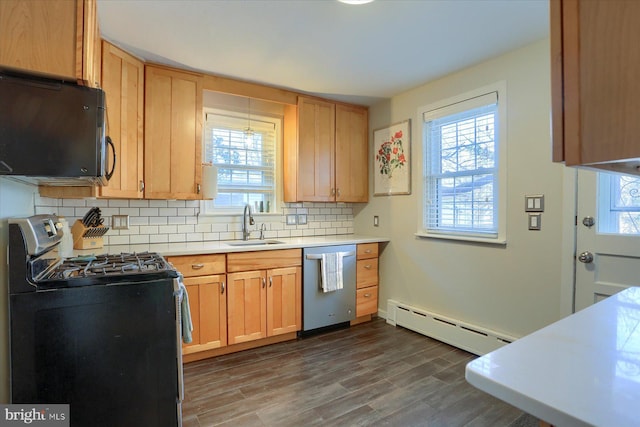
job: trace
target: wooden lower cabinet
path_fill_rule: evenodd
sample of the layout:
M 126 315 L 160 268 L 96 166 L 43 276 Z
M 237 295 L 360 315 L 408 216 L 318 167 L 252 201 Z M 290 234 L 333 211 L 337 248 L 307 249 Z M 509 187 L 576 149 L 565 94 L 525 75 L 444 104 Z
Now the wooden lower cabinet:
M 183 359 L 184 363 L 265 345 L 295 339 L 302 325 L 302 266 L 302 252 L 299 248 L 286 250 L 174 256 L 166 258 L 183 276 L 189 299 L 193 327 L 191 344 L 183 344 Z
M 247 272 L 232 273 L 228 275 L 228 316 L 227 320 L 228 326 L 228 344 L 235 344 L 258 339 L 266 337 L 266 271 L 249 271 Z
M 288 267 L 269 270 L 267 274 L 267 335 L 272 336 L 284 334 L 301 330 L 302 322 L 301 280 L 302 274 L 301 267 Z
M 218 349 L 227 346 L 227 300 L 225 268 L 226 254 L 206 254 L 204 255 L 188 255 L 167 257 L 167 261 L 171 263 L 184 277 L 184 283 L 187 290 L 193 327 L 192 334 L 192 343 L 182 345 L 182 355 L 191 355 L 214 349 Z
M 232 273 L 228 274 L 228 341 L 230 345 L 298 331 L 301 327 L 301 267 L 285 267 L 266 270 L 260 270 Z
M 356 320 L 363 317 L 377 314 L 378 306 L 378 286 L 379 282 L 378 263 L 378 243 L 358 244 L 357 249 L 356 280 Z
M 183 344 L 183 355 L 227 346 L 227 299 L 225 289 L 225 275 L 214 275 L 184 278 L 184 283 L 187 289 L 193 326 L 191 344 Z

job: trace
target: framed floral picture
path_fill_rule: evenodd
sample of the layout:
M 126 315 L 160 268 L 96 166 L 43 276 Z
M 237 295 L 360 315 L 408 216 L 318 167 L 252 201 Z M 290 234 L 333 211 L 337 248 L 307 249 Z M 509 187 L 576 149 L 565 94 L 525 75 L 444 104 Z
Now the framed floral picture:
M 411 180 L 410 149 L 411 145 L 410 128 L 410 119 L 406 120 L 378 130 L 374 130 L 374 148 L 373 152 L 374 170 L 374 196 L 395 195 L 402 195 L 411 194 L 411 190 L 410 186 Z

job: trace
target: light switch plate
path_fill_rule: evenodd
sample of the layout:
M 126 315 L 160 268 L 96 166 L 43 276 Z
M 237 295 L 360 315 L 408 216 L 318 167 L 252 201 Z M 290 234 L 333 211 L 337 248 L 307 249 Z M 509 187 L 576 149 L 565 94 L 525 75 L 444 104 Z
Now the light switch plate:
M 296 225 L 297 223 L 297 216 L 294 214 L 288 214 L 290 215 L 286 215 L 286 224 L 289 225 Z
M 300 225 L 306 225 L 307 223 L 307 214 L 298 214 L 297 217 L 297 223 Z
M 525 195 L 525 212 L 544 212 L 544 195 Z
M 537 213 L 530 213 L 528 216 L 528 229 L 530 230 L 534 230 L 536 231 L 541 230 L 541 214 Z

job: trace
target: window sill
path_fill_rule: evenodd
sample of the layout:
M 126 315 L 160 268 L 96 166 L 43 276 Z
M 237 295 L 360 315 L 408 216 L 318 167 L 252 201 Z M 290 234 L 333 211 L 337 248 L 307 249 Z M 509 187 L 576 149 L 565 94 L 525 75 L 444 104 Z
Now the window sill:
M 480 243 L 503 246 L 506 246 L 507 242 L 505 238 L 499 238 L 476 236 L 453 235 L 449 234 L 429 233 L 421 232 L 416 232 L 414 235 L 419 238 L 424 239 L 434 239 L 451 240 L 467 242 L 474 243 Z

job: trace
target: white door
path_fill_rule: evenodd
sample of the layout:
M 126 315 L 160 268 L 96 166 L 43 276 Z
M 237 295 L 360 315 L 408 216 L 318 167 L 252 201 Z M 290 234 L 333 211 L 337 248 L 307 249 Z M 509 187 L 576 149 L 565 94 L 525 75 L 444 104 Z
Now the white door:
M 630 286 L 640 286 L 640 178 L 627 176 L 580 170 L 578 174 L 576 257 L 575 310 L 577 311 Z

